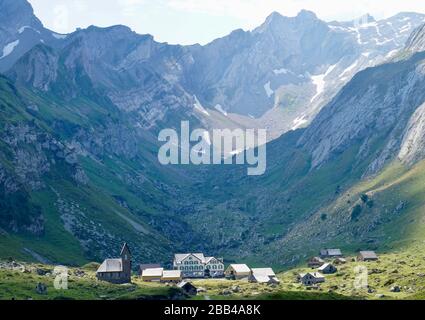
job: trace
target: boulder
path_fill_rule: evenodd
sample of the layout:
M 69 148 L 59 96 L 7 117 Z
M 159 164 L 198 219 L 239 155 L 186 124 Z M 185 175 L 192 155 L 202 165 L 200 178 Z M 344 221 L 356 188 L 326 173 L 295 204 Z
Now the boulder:
M 37 294 L 47 294 L 47 287 L 46 285 L 42 283 L 38 283 L 35 289 L 36 289 Z
M 236 285 L 237 286 L 232 286 L 231 291 L 234 293 L 238 293 L 242 290 L 241 289 L 240 287 Z
M 390 291 L 396 293 L 397 293 L 401 292 L 401 288 L 398 286 L 395 286 L 391 287 Z
M 228 289 L 225 289 L 221 291 L 221 295 L 226 296 L 232 295 L 232 291 Z

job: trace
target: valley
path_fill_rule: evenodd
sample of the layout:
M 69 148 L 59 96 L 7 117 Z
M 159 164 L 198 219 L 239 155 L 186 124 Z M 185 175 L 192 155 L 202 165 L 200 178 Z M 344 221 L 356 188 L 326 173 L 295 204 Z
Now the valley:
M 425 160 L 424 129 L 425 77 L 424 14 L 404 13 L 379 21 L 369 16 L 350 22 L 325 22 L 309 11 L 302 10 L 295 18 L 272 13 L 262 25 L 251 31 L 238 30 L 207 45 L 182 46 L 156 42 L 152 35 L 140 35 L 123 25 L 102 28 L 93 26 L 60 36 L 42 25 L 27 1 L 3 0 L 0 13 L 16 13 L 12 19 L 1 18 L 0 43 L 7 54 L 0 61 L 0 258 L 48 265 L 64 264 L 75 268 L 116 255 L 121 244 L 127 241 L 134 250 L 137 260 L 169 263 L 174 252 L 205 252 L 224 257 L 226 263 L 241 261 L 257 266 L 268 264 L 281 271 L 282 286 L 272 290 L 266 287 L 258 292 L 259 298 L 289 298 L 298 297 L 375 299 L 378 293 L 390 298 L 421 297 L 423 290 L 422 278 L 413 283 L 416 274 L 422 274 L 425 207 Z M 267 168 L 263 176 L 247 176 L 248 165 L 198 166 L 194 165 L 164 166 L 158 162 L 158 133 L 165 128 L 179 130 L 182 121 L 188 121 L 193 129 L 268 129 Z M 351 255 L 362 249 L 375 250 L 385 258 L 372 269 L 386 268 L 380 275 L 372 275 L 374 294 L 356 293 L 343 286 L 340 277 L 349 282 L 354 263 L 349 263 L 341 276 L 334 276 L 317 292 L 312 293 L 292 283 L 293 273 L 322 248 L 338 246 Z M 138 284 L 105 295 L 110 299 L 154 297 L 167 298 L 177 293 L 169 287 Z M 99 299 L 112 288 L 105 284 L 94 284 L 93 273 L 87 270 L 87 277 L 73 279 L 78 287 L 87 288 L 87 299 Z M 16 283 L 21 292 L 7 292 L 4 298 L 33 298 L 32 287 L 22 287 L 21 275 L 12 270 L 1 270 L 2 282 Z M 235 298 L 254 297 L 257 289 L 243 282 Z M 217 297 L 226 287 L 206 281 L 207 297 Z M 390 276 L 400 281 L 399 285 L 407 290 L 397 295 L 390 292 L 387 283 Z M 396 260 L 406 261 L 406 267 L 399 267 L 400 277 L 391 275 Z M 32 283 L 43 279 L 31 272 L 23 275 Z M 80 291 L 69 292 L 69 298 L 75 298 Z

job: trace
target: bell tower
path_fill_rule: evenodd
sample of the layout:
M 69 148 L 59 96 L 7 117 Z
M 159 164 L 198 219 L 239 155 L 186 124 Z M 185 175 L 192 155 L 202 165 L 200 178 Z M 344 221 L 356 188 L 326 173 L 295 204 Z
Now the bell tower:
M 131 278 L 132 262 L 131 252 L 127 243 L 125 243 L 122 248 L 120 256 L 121 256 L 123 267 L 123 271 L 125 279 L 129 281 L 127 282 L 131 282 Z

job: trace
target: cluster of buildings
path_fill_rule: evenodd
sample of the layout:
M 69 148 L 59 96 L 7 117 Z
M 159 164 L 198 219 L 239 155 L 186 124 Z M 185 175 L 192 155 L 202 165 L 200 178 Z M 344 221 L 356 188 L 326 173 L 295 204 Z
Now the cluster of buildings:
M 184 279 L 221 278 L 226 278 L 230 280 L 240 280 L 245 279 L 254 283 L 264 283 L 268 284 L 279 283 L 275 273 L 271 268 L 250 268 L 244 264 L 231 264 L 226 270 L 222 258 L 209 257 L 205 257 L 203 253 L 187 253 L 185 254 L 175 254 L 173 262 L 173 270 L 167 271 L 160 267 L 160 265 L 141 265 L 140 271 L 140 275 L 143 281 L 152 282 L 178 282 Z
M 142 280 L 148 282 L 174 283 L 191 293 L 194 289 L 194 286 L 188 282 L 183 279 L 196 278 L 225 278 L 231 280 L 240 280 L 245 279 L 252 283 L 273 284 L 278 284 L 279 280 L 272 268 L 251 268 L 244 264 L 231 264 L 225 269 L 223 258 L 207 257 L 202 253 L 188 253 L 184 254 L 175 254 L 173 262 L 173 270 L 166 270 L 159 264 L 140 265 L 139 270 L 139 274 Z M 325 282 L 325 275 L 336 273 L 338 270 L 336 266 L 347 262 L 340 249 L 325 249 L 320 251 L 320 255 L 312 258 L 307 262 L 309 267 L 317 270 L 312 272 L 302 273 L 297 276 L 297 281 L 307 286 L 310 286 Z M 131 252 L 127 244 L 124 244 L 120 253 L 120 258 L 110 259 L 106 259 L 99 267 L 96 274 L 98 279 L 104 281 L 116 284 L 131 283 L 132 265 Z M 379 259 L 374 251 L 360 251 L 357 257 L 357 261 L 375 261 Z
M 244 264 L 232 264 L 226 269 L 222 258 L 208 257 L 201 253 L 188 253 L 184 254 L 175 254 L 173 262 L 173 270 L 165 270 L 160 264 L 142 264 L 139 268 L 139 275 L 143 281 L 150 282 L 174 283 L 179 284 L 185 279 L 208 278 L 226 278 L 230 280 L 248 279 L 250 282 L 271 284 L 280 282 L 271 268 L 250 268 Z M 131 281 L 132 265 L 131 252 L 127 244 L 124 244 L 120 254 L 120 258 L 110 259 L 106 259 L 99 267 L 96 274 L 98 279 L 104 281 L 117 284 L 130 283 Z
M 297 276 L 297 281 L 300 282 L 306 286 L 310 286 L 325 282 L 325 274 L 335 274 L 338 270 L 336 266 L 337 265 L 345 264 L 347 262 L 342 253 L 341 249 L 323 249 L 318 256 L 311 258 L 307 263 L 309 267 L 313 269 L 318 269 L 314 272 L 302 273 Z M 357 261 L 375 261 L 379 259 L 377 255 L 374 251 L 360 251 L 357 257 Z

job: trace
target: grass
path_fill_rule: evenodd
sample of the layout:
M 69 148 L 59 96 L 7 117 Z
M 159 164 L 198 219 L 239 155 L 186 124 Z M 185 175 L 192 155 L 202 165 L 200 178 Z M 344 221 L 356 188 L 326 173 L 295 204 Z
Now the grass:
M 425 252 L 418 246 L 403 251 L 381 254 L 377 262 L 358 262 L 352 257 L 347 257 L 347 263 L 337 266 L 338 272 L 331 275 L 325 275 L 326 281 L 316 287 L 310 288 L 304 286 L 296 281 L 296 276 L 300 273 L 316 271 L 304 266 L 286 271 L 278 275 L 281 284 L 272 286 L 250 283 L 245 280 L 231 281 L 223 279 L 207 279 L 191 280 L 194 285 L 205 290 L 197 296 L 190 298 L 195 300 L 354 300 L 420 300 L 425 299 Z M 185 296 L 175 287 L 157 283 L 146 283 L 135 275 L 132 280 L 132 284 L 120 285 L 115 285 L 96 280 L 95 274 L 98 264 L 90 263 L 80 268 L 69 268 L 68 290 L 57 291 L 53 286 L 54 278 L 51 274 L 54 267 L 49 265 L 35 264 L 24 264 L 27 271 L 0 269 L 0 300 L 21 299 L 47 300 L 52 299 L 98 300 L 113 300 L 156 299 L 189 298 Z M 367 286 L 358 288 L 355 286 L 356 270 L 359 266 L 367 267 Z M 46 294 L 37 294 L 35 290 L 37 283 L 45 283 L 48 288 Z M 37 269 L 42 269 L 49 274 L 41 276 L 36 273 Z M 391 288 L 396 286 L 400 287 L 400 292 L 392 292 Z M 84 276 L 77 276 L 75 271 L 84 271 Z
M 52 266 L 40 265 L 27 265 L 28 274 L 20 271 L 4 270 L 0 270 L 0 300 L 12 300 L 10 299 L 22 300 L 112 300 L 169 299 L 180 292 L 175 288 L 163 285 L 146 283 L 142 283 L 139 279 L 134 278 L 134 284 L 115 285 L 99 281 L 95 278 L 95 273 L 89 268 L 76 269 L 72 267 L 69 271 L 68 286 L 68 290 L 55 290 L 54 283 L 55 276 L 48 274 L 42 277 L 35 272 L 38 267 L 50 273 L 54 270 Z M 38 283 L 44 283 L 47 287 L 47 292 L 44 294 L 38 294 L 35 289 Z M 84 271 L 85 275 L 81 277 L 74 275 L 77 270 Z

